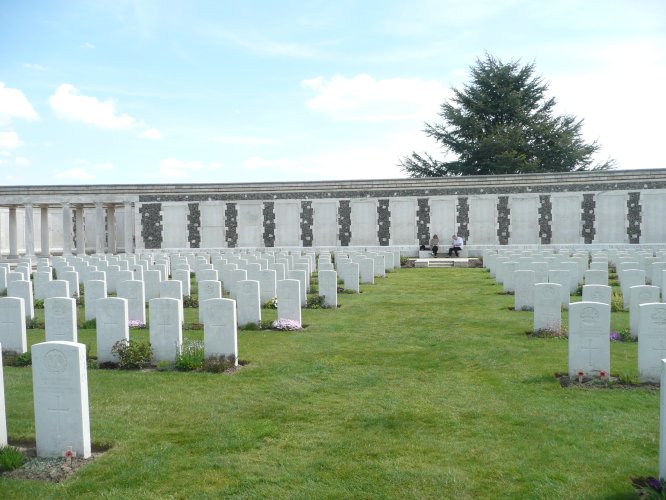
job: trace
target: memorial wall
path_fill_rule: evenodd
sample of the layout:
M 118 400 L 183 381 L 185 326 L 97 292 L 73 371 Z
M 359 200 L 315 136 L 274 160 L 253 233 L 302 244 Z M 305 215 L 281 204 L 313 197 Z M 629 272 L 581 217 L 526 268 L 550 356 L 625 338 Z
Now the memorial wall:
M 181 249 L 194 248 L 396 246 L 411 253 L 437 233 L 445 243 L 453 232 L 463 236 L 469 248 L 497 245 L 666 244 L 666 169 L 594 172 L 385 180 L 232 184 L 41 186 L 8 186 L 0 188 L 0 249 L 3 256 L 133 251 L 144 249 Z

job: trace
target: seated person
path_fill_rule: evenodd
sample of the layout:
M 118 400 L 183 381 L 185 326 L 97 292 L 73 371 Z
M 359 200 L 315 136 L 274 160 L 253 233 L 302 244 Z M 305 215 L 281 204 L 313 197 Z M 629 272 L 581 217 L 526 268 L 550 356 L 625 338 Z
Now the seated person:
M 439 243 L 439 239 L 437 235 L 435 234 L 430 241 L 430 246 L 433 257 L 437 257 L 438 247 Z
M 463 238 L 455 234 L 452 237 L 452 246 L 453 247 L 449 248 L 448 254 L 450 258 L 455 251 L 456 258 L 457 257 L 459 257 L 459 252 L 462 250 L 463 246 Z

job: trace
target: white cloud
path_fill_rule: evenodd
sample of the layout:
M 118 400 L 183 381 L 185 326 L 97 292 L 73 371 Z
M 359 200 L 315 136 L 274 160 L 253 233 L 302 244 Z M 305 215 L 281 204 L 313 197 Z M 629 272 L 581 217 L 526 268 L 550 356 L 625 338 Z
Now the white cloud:
M 308 108 L 340 120 L 363 121 L 414 120 L 432 116 L 446 98 L 450 91 L 439 82 L 432 80 L 397 78 L 378 80 L 366 74 L 361 74 L 351 78 L 336 75 L 328 81 L 321 76 L 301 81 L 302 86 L 315 92 L 316 96 L 307 101 Z
M 216 170 L 222 167 L 221 163 L 215 162 L 207 164 L 197 160 L 189 161 L 181 160 L 174 158 L 169 158 L 161 161 L 160 164 L 160 172 L 164 177 L 179 178 L 183 178 L 189 176 L 191 172 Z
M 22 118 L 28 120 L 35 120 L 39 118 L 37 113 L 24 94 L 18 89 L 6 87 L 4 83 L 0 81 L 0 125 L 8 123 L 13 118 Z
M 155 140 L 159 140 L 163 138 L 159 130 L 155 128 L 148 128 L 139 134 L 139 137 L 144 138 Z
M 270 145 L 274 145 L 279 144 L 279 141 L 273 139 L 249 136 L 218 136 L 212 138 L 212 141 L 218 143 L 222 144 L 235 145 L 248 145 L 253 146 Z
M 88 50 L 92 50 L 96 48 L 96 46 L 90 42 L 86 41 L 79 46 L 80 48 Z
M 27 63 L 23 63 L 23 68 L 39 71 L 47 71 L 48 67 L 39 64 Z
M 96 178 L 84 169 L 85 168 L 75 167 L 67 170 L 59 171 L 54 174 L 54 177 L 58 179 L 73 180 L 90 180 Z
M 65 120 L 78 121 L 98 127 L 109 129 L 128 129 L 136 127 L 138 124 L 135 118 L 127 114 L 118 114 L 115 103 L 112 99 L 101 101 L 95 97 L 80 95 L 79 91 L 71 84 L 61 84 L 53 95 L 48 98 L 51 107 L 57 116 Z
M 17 148 L 23 145 L 23 143 L 18 136 L 16 132 L 11 131 L 9 132 L 0 132 L 0 148 L 9 149 Z
M 98 171 L 110 171 L 115 170 L 115 166 L 110 162 L 102 162 L 104 163 L 94 164 L 93 168 Z
M 28 166 L 31 164 L 30 160 L 24 157 L 16 157 L 15 160 L 15 164 L 18 166 Z

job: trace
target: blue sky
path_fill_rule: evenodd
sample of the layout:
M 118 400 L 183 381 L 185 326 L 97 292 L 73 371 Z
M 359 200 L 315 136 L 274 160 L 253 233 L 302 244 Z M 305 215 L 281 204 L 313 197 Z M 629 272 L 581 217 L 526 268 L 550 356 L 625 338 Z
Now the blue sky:
M 415 150 L 441 156 L 438 146 L 422 134 L 424 121 L 436 121 L 440 104 L 468 79 L 470 65 L 487 52 L 503 60 L 535 61 L 537 73 L 550 83 L 550 94 L 558 99 L 558 111 L 583 117 L 585 138 L 601 142 L 600 161 L 612 156 L 623 169 L 666 167 L 663 157 L 666 67 L 666 4 L 663 0 L 603 1 L 438 0 L 292 1 L 48 0 L 1 0 L 0 17 L 0 184 L 59 184 L 292 181 L 305 180 L 400 178 L 399 159 Z

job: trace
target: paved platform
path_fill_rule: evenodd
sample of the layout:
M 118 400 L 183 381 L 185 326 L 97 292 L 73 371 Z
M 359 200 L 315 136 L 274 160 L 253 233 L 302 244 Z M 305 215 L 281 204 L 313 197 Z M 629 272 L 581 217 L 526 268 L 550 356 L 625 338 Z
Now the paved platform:
M 465 268 L 470 267 L 470 261 L 476 261 L 479 259 L 473 258 L 461 257 L 457 258 L 453 257 L 450 258 L 448 257 L 441 257 L 419 258 L 413 259 L 417 268 L 450 268 L 454 267 L 459 268 Z

